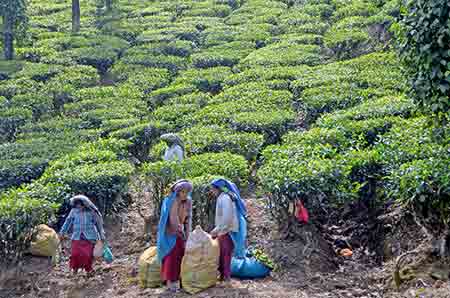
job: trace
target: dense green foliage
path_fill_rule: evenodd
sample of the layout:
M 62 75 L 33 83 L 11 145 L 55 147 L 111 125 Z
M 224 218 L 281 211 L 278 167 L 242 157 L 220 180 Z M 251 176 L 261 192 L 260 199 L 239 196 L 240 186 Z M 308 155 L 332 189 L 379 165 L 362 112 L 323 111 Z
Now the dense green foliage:
M 450 8 L 448 1 L 442 0 L 421 1 L 410 1 L 407 7 L 407 11 L 403 18 L 399 27 L 400 39 L 400 52 L 409 71 L 411 79 L 412 94 L 420 106 L 425 112 L 435 114 L 441 123 L 448 123 L 450 118 L 450 104 L 449 100 L 450 92 L 450 74 L 449 70 L 450 60 L 450 32 L 449 28 Z

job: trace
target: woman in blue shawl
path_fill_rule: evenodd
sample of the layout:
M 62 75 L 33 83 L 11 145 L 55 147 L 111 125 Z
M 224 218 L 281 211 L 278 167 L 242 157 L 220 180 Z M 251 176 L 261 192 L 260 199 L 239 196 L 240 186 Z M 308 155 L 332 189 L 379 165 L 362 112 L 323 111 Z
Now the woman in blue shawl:
M 161 277 L 163 281 L 167 283 L 168 289 L 173 292 L 177 292 L 180 288 L 179 283 L 182 259 L 184 255 L 186 240 L 191 230 L 192 216 L 192 204 L 190 196 L 193 186 L 188 180 L 179 180 L 171 188 L 171 194 L 164 199 L 161 209 L 161 215 L 158 227 L 157 242 L 157 254 L 158 260 L 162 263 L 161 268 Z
M 247 226 L 246 217 L 247 211 L 244 203 L 241 198 L 239 190 L 235 184 L 225 179 L 216 179 L 211 182 L 212 187 L 211 190 L 213 194 L 217 199 L 216 208 L 215 227 L 211 232 L 212 238 L 218 238 L 220 249 L 219 271 L 221 279 L 226 282 L 229 282 L 231 277 L 231 261 L 233 256 L 239 258 L 245 257 L 246 246 Z

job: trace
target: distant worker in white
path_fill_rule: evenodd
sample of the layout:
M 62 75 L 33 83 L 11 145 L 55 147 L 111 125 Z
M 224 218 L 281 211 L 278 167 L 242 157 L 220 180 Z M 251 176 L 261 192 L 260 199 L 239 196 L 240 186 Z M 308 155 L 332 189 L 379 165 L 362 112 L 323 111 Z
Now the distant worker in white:
M 165 152 L 164 156 L 164 160 L 169 161 L 176 161 L 180 162 L 183 161 L 184 157 L 184 145 L 180 137 L 175 134 L 169 133 L 170 134 L 165 134 L 161 136 L 161 139 L 167 143 L 168 147 Z

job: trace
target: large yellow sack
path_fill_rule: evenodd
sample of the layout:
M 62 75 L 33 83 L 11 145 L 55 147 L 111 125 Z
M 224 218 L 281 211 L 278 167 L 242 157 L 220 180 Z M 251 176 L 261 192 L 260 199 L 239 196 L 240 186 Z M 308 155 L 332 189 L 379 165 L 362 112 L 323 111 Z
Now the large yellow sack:
M 156 288 L 160 286 L 161 282 L 160 273 L 161 267 L 157 257 L 157 247 L 151 247 L 146 250 L 143 253 L 140 257 L 138 262 L 139 268 L 139 275 L 138 273 L 139 281 L 139 285 L 143 288 Z
M 185 254 L 183 258 L 181 269 L 181 277 L 183 289 L 191 294 L 195 294 L 201 291 L 216 285 L 217 279 L 217 274 L 219 255 L 219 248 L 218 241 L 211 238 L 210 235 L 203 231 L 200 226 L 197 226 L 195 230 L 190 234 L 186 246 Z
M 37 226 L 31 242 L 30 249 L 31 254 L 35 256 L 50 257 L 55 258 L 57 255 L 60 242 L 57 233 L 51 228 L 46 225 L 42 224 L 42 225 Z

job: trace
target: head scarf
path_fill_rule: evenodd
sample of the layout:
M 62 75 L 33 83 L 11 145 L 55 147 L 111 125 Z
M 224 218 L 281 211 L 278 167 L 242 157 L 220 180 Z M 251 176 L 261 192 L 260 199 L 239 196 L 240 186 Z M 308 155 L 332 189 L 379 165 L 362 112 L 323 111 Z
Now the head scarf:
M 192 183 L 187 180 L 183 179 L 176 182 L 171 186 L 171 194 L 165 198 L 161 207 L 160 220 L 158 225 L 157 240 L 157 253 L 158 261 L 161 263 L 165 256 L 169 254 L 175 246 L 176 242 L 176 235 L 171 235 L 166 233 L 167 221 L 168 223 L 171 208 L 176 199 L 177 193 L 183 189 L 187 189 L 189 193 L 192 191 L 193 187 Z
M 185 179 L 181 179 L 183 180 L 179 180 L 172 185 L 171 190 L 173 192 L 177 193 L 185 189 L 189 192 L 188 193 L 192 192 L 193 188 L 193 187 L 192 183 Z
M 179 145 L 184 151 L 184 144 L 182 140 L 177 134 L 171 133 L 166 133 L 168 134 L 164 134 L 160 137 L 161 139 L 162 140 L 167 142 L 169 146 L 175 145 Z
M 241 258 L 245 257 L 246 253 L 247 222 L 246 220 L 247 210 L 244 202 L 241 198 L 239 189 L 234 183 L 225 179 L 220 178 L 212 181 L 211 185 L 217 188 L 223 192 L 229 194 L 232 198 L 236 206 L 237 214 L 239 225 L 239 232 L 231 232 L 230 235 L 233 241 L 234 247 L 234 257 Z
M 77 201 L 81 201 L 85 207 L 89 209 L 93 212 L 97 222 L 99 226 L 103 228 L 103 219 L 102 215 L 98 209 L 95 205 L 87 196 L 81 195 L 76 195 L 70 199 L 70 204 L 73 208 L 75 205 Z
M 72 207 L 75 206 L 75 205 L 77 201 L 81 201 L 83 204 L 85 206 L 92 211 L 96 213 L 101 216 L 101 214 L 97 207 L 95 205 L 87 196 L 81 195 L 76 195 L 70 199 L 70 204 Z

